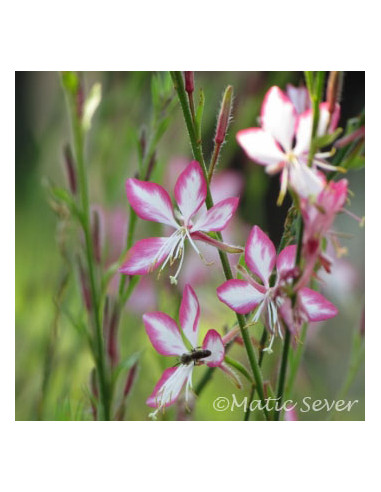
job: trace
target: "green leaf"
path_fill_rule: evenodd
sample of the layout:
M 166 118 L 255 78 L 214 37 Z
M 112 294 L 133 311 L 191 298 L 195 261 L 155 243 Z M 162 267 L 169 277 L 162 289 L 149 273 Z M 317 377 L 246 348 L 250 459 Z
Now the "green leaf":
M 331 145 L 341 134 L 344 130 L 342 128 L 338 128 L 331 134 L 329 134 L 314 138 L 314 144 L 313 142 L 314 148 L 316 148 L 317 149 Z
M 359 170 L 365 167 L 365 157 L 361 155 L 358 155 L 344 162 L 342 165 L 345 169 L 355 170 Z

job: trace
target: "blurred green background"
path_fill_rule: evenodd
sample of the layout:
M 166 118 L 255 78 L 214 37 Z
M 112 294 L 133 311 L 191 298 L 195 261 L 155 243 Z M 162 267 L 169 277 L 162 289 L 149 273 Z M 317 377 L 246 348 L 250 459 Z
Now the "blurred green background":
M 58 73 L 49 72 L 16 72 L 16 79 L 16 408 L 15 420 L 92 420 L 89 392 L 89 374 L 94 365 L 84 337 L 71 321 L 84 316 L 78 279 L 74 269 L 62 259 L 58 244 L 73 226 L 57 227 L 57 218 L 50 206 L 45 184 L 48 179 L 61 186 L 67 187 L 62 154 L 63 145 L 71 140 L 64 96 Z M 84 80 L 87 90 L 95 81 L 102 84 L 102 101 L 95 115 L 88 142 L 86 159 L 89 176 L 91 202 L 102 211 L 104 245 L 103 262 L 116 261 L 122 250 L 128 216 L 128 204 L 124 189 L 125 179 L 134 175 L 137 169 L 137 142 L 142 126 L 148 127 L 151 115 L 151 72 L 85 72 Z M 206 99 L 203 128 L 205 154 L 209 156 L 212 149 L 216 117 L 224 88 L 229 84 L 233 85 L 235 94 L 233 119 L 218 169 L 237 172 L 244 184 L 235 231 L 235 242 L 243 244 L 249 226 L 257 224 L 267 231 L 276 245 L 279 241 L 289 200 L 279 208 L 275 205 L 280 178 L 266 176 L 262 168 L 248 161 L 234 139 L 238 129 L 256 126 L 262 99 L 268 88 L 275 84 L 284 89 L 287 83 L 298 85 L 304 81 L 302 72 L 196 72 L 196 90 L 202 86 Z M 314 399 L 336 399 L 348 371 L 353 333 L 359 329 L 364 303 L 364 232 L 354 220 L 342 214 L 333 227 L 349 236 L 342 241 L 349 254 L 335 266 L 331 278 L 325 278 L 324 292 L 338 307 L 340 312 L 337 318 L 310 328 L 304 358 L 296 385 L 295 401 L 309 395 Z M 139 353 L 138 377 L 127 402 L 124 420 L 146 420 L 150 410 L 144 403 L 164 369 L 176 362 L 156 354 L 148 339 L 141 320 L 141 309 L 160 309 L 176 318 L 181 292 L 172 290 L 165 274 L 158 282 L 152 274 L 140 295 L 145 299 L 136 298 L 125 309 L 119 331 L 119 348 L 121 361 Z M 168 127 L 157 148 L 157 166 L 153 177 L 172 192 L 169 185 L 178 164 L 192 159 L 180 108 L 175 106 Z M 242 408 L 232 412 L 216 412 L 211 404 L 217 396 L 231 397 L 233 392 L 240 400 L 250 392 L 245 382 L 243 390 L 236 389 L 222 372 L 216 371 L 213 380 L 199 398 L 191 416 L 186 416 L 180 407 L 170 408 L 163 419 L 189 418 L 199 420 L 243 420 Z M 207 281 L 194 286 L 201 303 L 201 333 L 212 327 L 221 331 L 234 323 L 234 314 L 217 300 L 214 289 L 223 281 L 222 273 L 215 266 L 206 274 Z M 347 72 L 344 79 L 341 123 L 358 114 L 364 107 L 364 72 Z M 350 413 L 344 412 L 334 416 L 339 420 L 363 420 L 365 414 L 364 369 L 362 365 L 345 399 L 360 400 Z M 364 171 L 348 172 L 352 193 L 350 210 L 360 216 L 364 215 Z M 264 368 L 265 378 L 274 381 L 278 370 L 280 342 L 277 341 L 273 355 L 266 357 Z M 158 234 L 157 224 L 138 222 L 136 239 Z M 298 414 L 300 420 L 324 420 L 327 412 Z M 242 347 L 235 346 L 231 355 L 246 364 Z M 199 367 L 194 373 L 194 384 L 201 377 L 205 368 Z M 127 376 L 122 370 L 118 385 L 119 393 Z M 67 287 L 59 294 L 64 281 Z

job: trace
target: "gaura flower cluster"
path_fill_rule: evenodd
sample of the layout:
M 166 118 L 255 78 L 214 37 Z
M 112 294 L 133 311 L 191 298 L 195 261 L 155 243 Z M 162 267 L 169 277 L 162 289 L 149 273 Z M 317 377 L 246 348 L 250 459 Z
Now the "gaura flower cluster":
M 320 170 L 338 170 L 325 160 L 331 153 L 314 154 L 310 167 L 310 151 L 313 114 L 307 89 L 287 86 L 287 94 L 273 86 L 266 94 L 261 110 L 260 127 L 241 130 L 237 135 L 237 140 L 251 159 L 264 166 L 268 174 L 281 173 L 281 187 L 278 203 L 282 202 L 289 186 L 297 196 L 304 227 L 300 253 L 301 261 L 296 265 L 297 245 L 288 245 L 277 255 L 274 244 L 258 226 L 252 227 L 244 251 L 246 268 L 239 264 L 237 270 L 239 278 L 228 280 L 217 288 L 217 298 L 238 314 L 251 315 L 248 326 L 261 320 L 271 335 L 270 345 L 264 350 L 271 352 L 275 336 L 283 337 L 285 329 L 296 335 L 302 323 L 328 320 L 337 314 L 337 308 L 321 294 L 307 287 L 322 265 L 328 272 L 330 264 L 322 248 L 323 239 L 332 233 L 331 228 L 336 215 L 342 210 L 347 198 L 347 181 L 329 182 Z M 193 160 L 181 173 L 174 186 L 175 210 L 166 190 L 158 184 L 131 178 L 126 183 L 127 196 L 132 208 L 141 219 L 157 222 L 175 230 L 168 236 L 148 238 L 138 241 L 129 251 L 120 272 L 129 275 L 146 275 L 161 266 L 160 272 L 168 265 L 179 262 L 176 273 L 170 277 L 171 283 L 176 283 L 184 260 L 184 251 L 187 241 L 203 260 L 196 242 L 201 241 L 231 253 L 242 253 L 242 249 L 217 240 L 211 233 L 225 230 L 232 218 L 240 200 L 236 197 L 224 198 L 207 211 L 205 204 L 208 186 L 199 163 Z M 232 337 L 223 339 L 216 330 L 210 328 L 199 347 L 198 339 L 200 308 L 197 296 L 188 282 L 184 287 L 179 316 L 179 325 L 164 312 L 150 312 L 142 315 L 147 334 L 153 346 L 160 354 L 177 358 L 176 365 L 165 370 L 147 401 L 148 405 L 156 409 L 150 416 L 155 417 L 160 410 L 175 403 L 185 385 L 185 400 L 189 400 L 193 372 L 196 366 L 218 367 L 234 378 L 234 374 L 225 362 L 225 341 L 231 341 Z M 328 107 L 328 103 L 321 103 L 317 136 L 329 135 L 336 129 L 340 112 L 339 104 Z
M 247 314 L 254 311 L 253 324 L 261 319 L 271 335 L 270 345 L 264 351 L 271 351 L 276 333 L 281 337 L 285 322 L 288 329 L 295 333 L 303 321 L 322 321 L 334 317 L 337 313 L 337 308 L 319 293 L 306 287 L 298 290 L 296 302 L 292 309 L 289 296 L 290 286 L 298 274 L 295 267 L 296 253 L 296 246 L 292 245 L 285 248 L 277 256 L 274 244 L 258 226 L 254 226 L 251 231 L 245 249 L 245 261 L 252 275 L 240 268 L 240 272 L 246 280 L 241 279 L 229 280 L 223 283 L 217 290 L 218 298 L 236 312 L 242 314 Z M 274 268 L 276 268 L 275 281 L 271 282 Z
M 331 165 L 324 160 L 332 154 L 328 153 L 315 154 L 311 168 L 307 165 L 311 141 L 313 114 L 311 109 L 307 109 L 299 114 L 298 113 L 307 106 L 306 100 L 305 89 L 300 90 L 293 88 L 288 91 L 291 98 L 278 87 L 274 86 L 267 92 L 262 105 L 260 121 L 261 127 L 250 128 L 237 132 L 237 140 L 249 158 L 264 166 L 268 174 L 281 173 L 281 186 L 278 203 L 282 203 L 289 184 L 298 195 L 305 198 L 318 195 L 322 190 L 325 184 L 324 176 L 318 172 L 318 168 L 326 170 L 337 170 L 337 167 Z M 337 103 L 333 115 L 329 112 L 328 103 L 321 103 L 317 133 L 318 137 L 336 130 L 341 109 Z

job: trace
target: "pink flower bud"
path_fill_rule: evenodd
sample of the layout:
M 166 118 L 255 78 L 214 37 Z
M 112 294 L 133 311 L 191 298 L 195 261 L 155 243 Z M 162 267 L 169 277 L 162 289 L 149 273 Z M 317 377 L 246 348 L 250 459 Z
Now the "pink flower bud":
M 229 125 L 232 107 L 232 102 L 233 90 L 232 86 L 228 86 L 225 91 L 222 101 L 217 123 L 217 126 L 215 138 L 215 144 L 221 144 L 224 142 L 227 130 Z
M 135 362 L 135 363 L 130 369 L 128 373 L 125 386 L 123 396 L 124 394 L 124 399 L 125 397 L 126 399 L 129 394 L 136 379 L 138 367 L 138 362 Z
M 112 368 L 117 365 L 119 359 L 118 346 L 117 335 L 119 319 L 119 313 L 117 307 L 115 306 L 111 317 L 108 329 L 107 351 Z
M 79 258 L 78 265 L 79 263 L 79 268 L 80 280 L 83 298 L 85 306 L 88 312 L 90 312 L 92 307 L 91 298 L 88 281 L 88 278 L 84 268 L 80 259 Z
M 63 150 L 65 167 L 66 171 L 69 188 L 72 194 L 75 195 L 77 191 L 77 183 L 75 167 L 73 158 L 71 150 L 69 145 L 65 145 L 64 149 Z
M 192 94 L 194 90 L 194 72 L 192 71 L 184 71 L 185 83 L 185 89 L 188 94 Z
M 99 264 L 101 261 L 102 252 L 101 225 L 101 217 L 97 209 L 93 209 L 92 214 L 92 235 L 95 261 Z
M 334 113 L 337 103 L 339 103 L 341 95 L 342 86 L 343 72 L 337 71 L 331 71 L 329 75 L 327 86 L 326 97 L 328 104 L 328 110 L 331 115 Z

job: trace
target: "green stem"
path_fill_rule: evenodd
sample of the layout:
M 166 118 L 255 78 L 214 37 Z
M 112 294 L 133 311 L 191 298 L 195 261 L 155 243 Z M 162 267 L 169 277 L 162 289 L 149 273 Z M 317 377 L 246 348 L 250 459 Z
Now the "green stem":
M 95 265 L 92 236 L 91 232 L 90 209 L 88 190 L 87 176 L 84 159 L 84 134 L 81 122 L 76 110 L 71 94 L 67 93 L 67 97 L 71 119 L 75 153 L 78 170 L 78 178 L 81 201 L 82 213 L 82 226 L 85 238 L 85 251 L 89 277 L 92 306 L 92 315 L 95 327 L 95 331 L 94 335 L 96 352 L 95 357 L 99 383 L 100 398 L 103 412 L 102 416 L 104 420 L 110 420 L 110 388 L 105 356 L 103 333 L 100 315 L 100 302 L 97 291 L 95 273 Z
M 286 395 L 286 399 L 290 399 L 292 396 L 293 389 L 296 378 L 302 358 L 307 332 L 308 327 L 308 323 L 304 323 L 302 327 L 301 334 L 299 338 L 298 345 L 294 353 L 291 354 L 289 373 L 287 381 L 285 393 Z
M 291 336 L 288 327 L 286 327 L 285 334 L 285 338 L 283 348 L 281 364 L 278 382 L 277 391 L 277 405 L 275 413 L 274 420 L 278 421 L 280 417 L 281 412 L 280 408 L 281 408 L 285 384 L 287 369 L 288 357 L 290 349 L 290 344 Z
M 309 87 L 310 97 L 312 102 L 313 116 L 313 121 L 311 133 L 311 142 L 309 151 L 308 164 L 310 166 L 312 165 L 313 157 L 316 152 L 314 141 L 318 127 L 319 121 L 319 113 L 320 115 L 319 107 L 324 87 L 325 73 L 324 71 L 318 71 L 316 75 L 313 85 L 309 79 L 310 75 L 310 71 L 305 73 L 308 89 Z
M 264 356 L 266 352 L 264 352 L 264 348 L 268 337 L 268 333 L 266 328 L 264 325 L 260 342 L 260 346 L 258 362 L 259 366 L 261 367 L 263 362 Z M 246 410 L 244 418 L 244 421 L 248 421 L 250 420 L 251 412 L 251 402 L 253 401 L 255 393 L 256 388 L 253 384 L 249 398 L 249 404 Z
M 213 206 L 213 201 L 210 190 L 208 179 L 208 173 L 203 156 L 201 141 L 196 139 L 196 132 L 193 124 L 183 80 L 181 72 L 170 72 L 179 100 L 183 113 L 191 144 L 192 150 L 194 157 L 200 164 L 203 170 L 204 176 L 207 183 L 207 191 L 206 204 L 208 210 Z M 249 333 L 245 327 L 246 323 L 244 316 L 240 314 L 236 313 L 237 319 L 249 361 L 263 406 L 265 406 L 265 401 L 262 374 L 255 355 L 254 349 L 251 342 Z M 219 254 L 226 280 L 233 279 L 231 267 L 227 256 L 225 252 L 219 250 Z M 269 420 L 269 412 L 264 408 L 265 419 Z M 218 240 L 223 240 L 221 233 L 217 233 Z

